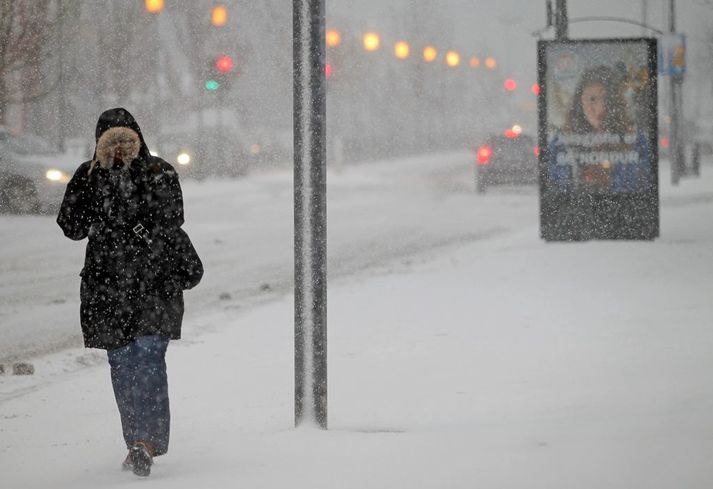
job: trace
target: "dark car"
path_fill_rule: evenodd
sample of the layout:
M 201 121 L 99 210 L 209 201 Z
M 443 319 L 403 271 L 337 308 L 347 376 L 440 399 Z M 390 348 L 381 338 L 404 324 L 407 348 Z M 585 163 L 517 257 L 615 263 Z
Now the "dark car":
M 494 135 L 489 137 L 484 144 L 479 147 L 476 154 L 476 190 L 480 193 L 485 192 L 487 188 L 493 185 L 510 184 L 522 185 L 535 184 L 538 179 L 537 155 L 538 149 L 532 137 L 513 130 L 508 130 L 505 135 Z
M 24 214 L 41 212 L 54 213 L 59 206 L 67 183 L 77 166 L 77 157 L 57 152 L 50 143 L 38 136 L 26 133 L 18 135 L 0 126 L 0 213 Z

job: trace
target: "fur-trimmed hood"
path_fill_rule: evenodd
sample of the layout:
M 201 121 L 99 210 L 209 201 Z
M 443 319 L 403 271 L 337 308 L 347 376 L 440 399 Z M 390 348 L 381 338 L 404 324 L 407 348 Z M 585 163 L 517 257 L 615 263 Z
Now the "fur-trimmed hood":
M 109 169 L 113 166 L 116 152 L 119 150 L 121 155 L 120 159 L 126 167 L 129 167 L 134 160 L 138 157 L 141 147 L 141 140 L 138 134 L 133 130 L 127 127 L 112 127 L 106 131 L 99 137 L 96 147 L 95 159 L 102 168 Z
M 132 161 L 138 158 L 148 160 L 150 153 L 142 135 L 141 131 L 135 119 L 126 109 L 120 107 L 107 110 L 101 114 L 97 123 L 95 134 L 97 144 L 92 163 L 92 170 L 97 164 L 104 168 L 111 168 L 114 163 L 114 157 L 116 149 L 121 148 L 121 159 L 124 165 L 130 166 Z

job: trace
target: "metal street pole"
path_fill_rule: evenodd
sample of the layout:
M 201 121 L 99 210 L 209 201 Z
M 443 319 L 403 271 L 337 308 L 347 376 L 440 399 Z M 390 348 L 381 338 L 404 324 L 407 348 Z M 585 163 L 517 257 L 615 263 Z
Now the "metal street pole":
M 293 60 L 294 82 L 293 96 L 294 142 L 295 306 L 295 425 L 299 426 L 308 421 L 323 429 L 327 429 L 327 340 L 326 223 L 326 86 L 324 66 L 325 61 L 325 0 L 293 0 Z
M 566 0 L 556 0 L 555 23 L 555 31 L 557 40 L 563 40 L 568 38 L 568 22 L 567 5 Z
M 59 0 L 57 7 L 58 11 L 58 26 L 59 42 L 58 51 L 59 73 L 58 88 L 59 86 L 58 109 L 59 118 L 58 131 L 58 150 L 63 153 L 66 151 L 66 142 L 67 136 L 66 125 L 68 120 L 66 112 L 66 81 L 64 73 L 65 55 L 65 47 L 64 30 L 65 18 L 67 9 L 64 4 L 63 0 Z
M 671 151 L 672 155 L 671 168 L 671 178 L 674 185 L 678 184 L 685 171 L 684 150 L 682 127 L 682 94 L 683 74 L 670 74 L 670 81 L 671 107 Z M 669 0 L 669 33 L 675 34 L 675 0 Z

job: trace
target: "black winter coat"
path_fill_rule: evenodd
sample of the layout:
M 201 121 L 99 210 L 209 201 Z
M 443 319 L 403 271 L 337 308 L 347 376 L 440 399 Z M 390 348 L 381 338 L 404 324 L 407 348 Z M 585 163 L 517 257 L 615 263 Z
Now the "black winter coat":
M 81 272 L 81 324 L 86 347 L 106 349 L 118 348 L 143 335 L 161 334 L 174 339 L 180 338 L 184 306 L 182 289 L 186 288 L 172 272 L 170 249 L 171 240 L 184 221 L 182 195 L 177 173 L 169 163 L 150 155 L 137 123 L 125 109 L 113 109 L 102 114 L 97 125 L 97 149 L 94 160 L 81 164 L 68 184 L 57 221 L 66 236 L 74 240 L 88 239 L 84 266 Z M 107 135 L 121 138 L 124 134 L 111 128 L 131 128 L 138 136 L 135 149 L 124 152 L 125 165 L 107 154 L 119 144 L 131 145 L 131 141 L 118 139 L 105 141 Z M 139 223 L 147 230 L 150 246 L 133 231 Z

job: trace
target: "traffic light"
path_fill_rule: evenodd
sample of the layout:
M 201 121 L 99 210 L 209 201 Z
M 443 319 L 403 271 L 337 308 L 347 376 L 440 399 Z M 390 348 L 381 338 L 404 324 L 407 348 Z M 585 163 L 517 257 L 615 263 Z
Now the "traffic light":
M 232 70 L 233 66 L 233 61 L 231 57 L 227 55 L 223 55 L 218 57 L 215 63 L 216 68 L 222 75 L 226 75 L 230 71 Z
M 154 14 L 160 13 L 164 8 L 164 0 L 145 0 L 145 8 L 147 12 Z
M 225 26 L 227 22 L 227 17 L 228 15 L 226 7 L 222 5 L 215 5 L 211 11 L 211 23 L 213 26 L 220 27 Z
M 222 92 L 230 90 L 231 80 L 233 78 L 234 62 L 231 56 L 227 55 L 221 55 L 210 62 L 208 72 L 208 77 L 204 85 L 205 89 L 210 92 L 220 91 Z

